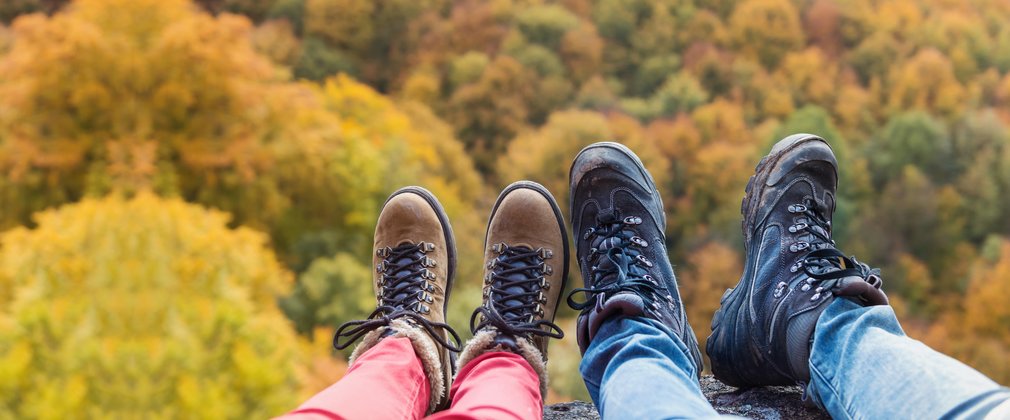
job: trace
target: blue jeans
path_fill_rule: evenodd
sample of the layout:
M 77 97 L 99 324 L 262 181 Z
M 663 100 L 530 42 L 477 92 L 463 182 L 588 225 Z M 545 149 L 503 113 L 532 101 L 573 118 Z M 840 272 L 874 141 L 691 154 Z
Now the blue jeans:
M 886 418 L 981 418 L 1001 404 L 1000 411 L 1010 413 L 1010 390 L 997 384 L 973 369 L 906 336 L 889 306 L 864 307 L 845 299 L 836 299 L 820 316 L 815 331 L 810 363 L 811 381 L 807 390 L 812 399 L 837 419 Z M 603 418 L 702 418 L 719 416 L 703 396 L 685 345 L 667 328 L 652 319 L 616 317 L 604 322 L 586 351 L 580 369 L 590 394 Z

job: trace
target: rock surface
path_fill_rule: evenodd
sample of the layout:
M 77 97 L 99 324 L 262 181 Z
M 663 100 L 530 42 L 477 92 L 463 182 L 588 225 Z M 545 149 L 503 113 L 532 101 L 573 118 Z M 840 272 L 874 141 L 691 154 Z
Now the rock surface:
M 710 376 L 704 376 L 701 381 L 703 393 L 719 413 L 736 415 L 747 418 L 766 420 L 789 420 L 793 419 L 814 420 L 831 419 L 828 415 L 822 411 L 805 405 L 801 400 L 802 390 L 798 387 L 768 387 L 741 391 L 723 384 Z M 595 408 L 591 403 L 579 401 L 556 404 L 545 407 L 544 419 L 579 419 L 594 420 L 599 418 Z

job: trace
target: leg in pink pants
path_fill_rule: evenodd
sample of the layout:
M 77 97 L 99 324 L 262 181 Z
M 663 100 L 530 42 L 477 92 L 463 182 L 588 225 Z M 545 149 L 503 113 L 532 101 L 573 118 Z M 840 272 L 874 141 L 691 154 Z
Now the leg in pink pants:
M 329 419 L 419 419 L 426 413 L 431 388 L 408 338 L 389 337 L 381 341 L 358 358 L 341 380 L 309 399 L 294 411 L 280 418 L 284 420 Z M 527 361 L 518 355 L 506 352 L 489 352 L 473 360 L 461 369 L 451 389 L 450 397 L 453 402 L 449 409 L 436 414 L 431 418 L 446 419 L 534 419 L 542 417 L 542 402 L 537 375 Z

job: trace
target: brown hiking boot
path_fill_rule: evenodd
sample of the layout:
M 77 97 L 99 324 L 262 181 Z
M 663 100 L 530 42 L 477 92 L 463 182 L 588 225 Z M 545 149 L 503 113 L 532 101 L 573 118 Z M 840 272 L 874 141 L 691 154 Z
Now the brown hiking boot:
M 553 321 L 567 279 L 569 250 L 567 236 L 560 210 L 551 194 L 541 185 L 528 181 L 519 181 L 508 186 L 500 195 L 490 215 L 485 241 L 485 269 L 482 305 L 475 310 L 471 318 L 471 330 L 475 335 L 461 353 L 459 367 L 488 350 L 505 350 L 524 356 L 540 377 L 542 395 L 546 395 L 546 368 L 548 338 L 563 338 L 563 332 Z
M 374 267 L 373 284 L 378 306 L 365 320 L 347 322 L 337 329 L 334 339 L 334 347 L 344 349 L 359 338 L 364 338 L 352 354 L 351 361 L 378 343 L 381 339 L 392 336 L 409 338 L 431 384 L 430 413 L 447 405 L 449 387 L 452 379 L 453 353 L 459 351 L 459 337 L 453 329 L 445 323 L 447 302 L 452 286 L 456 260 L 453 234 L 445 213 L 437 199 L 428 191 L 419 187 L 405 187 L 393 193 L 387 200 L 379 216 L 374 237 Z

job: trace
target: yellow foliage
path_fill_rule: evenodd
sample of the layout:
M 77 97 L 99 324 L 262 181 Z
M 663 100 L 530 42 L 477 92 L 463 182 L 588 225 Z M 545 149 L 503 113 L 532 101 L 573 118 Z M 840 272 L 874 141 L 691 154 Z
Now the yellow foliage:
M 891 76 L 893 89 L 888 95 L 890 98 L 889 105 L 892 110 L 919 109 L 935 109 L 946 116 L 957 116 L 962 106 L 966 95 L 965 90 L 955 77 L 951 61 L 934 49 L 926 49 L 917 54 L 901 67 L 894 69 Z
M 787 0 L 747 0 L 740 3 L 734 10 L 729 22 L 729 31 L 735 45 L 746 56 L 757 59 L 770 68 L 777 67 L 779 61 L 785 53 L 802 45 L 805 38 L 800 25 L 798 12 L 791 2 Z
M 301 364 L 296 337 L 273 301 L 287 288 L 292 279 L 266 247 L 266 235 L 244 228 L 228 229 L 228 215 L 173 199 L 162 199 L 143 192 L 130 200 L 114 195 L 100 200 L 90 199 L 37 215 L 37 229 L 19 228 L 0 235 L 0 315 L 0 418 L 262 418 L 281 413 L 295 405 L 298 382 L 295 371 Z
M 1010 243 L 1005 239 L 990 241 L 995 254 L 976 261 L 963 303 L 963 312 L 950 314 L 934 325 L 926 338 L 929 343 L 985 373 L 997 383 L 1010 383 L 1010 367 L 1007 363 L 1007 356 L 1010 352 L 1010 330 L 1006 329 L 1010 322 L 1010 307 L 1006 303 L 1010 298 Z

